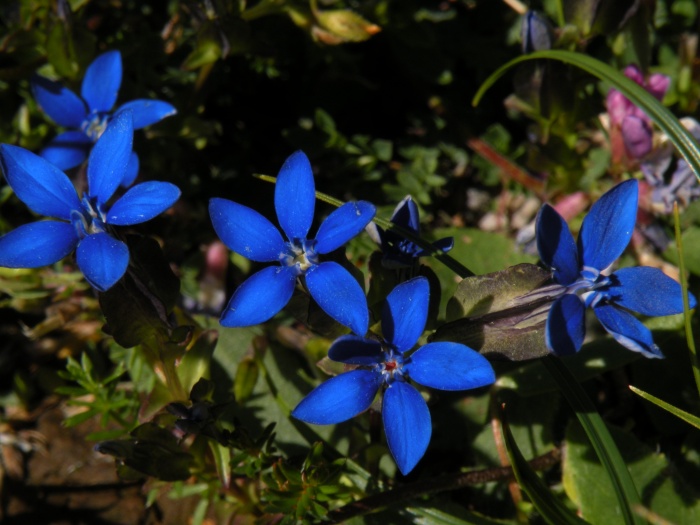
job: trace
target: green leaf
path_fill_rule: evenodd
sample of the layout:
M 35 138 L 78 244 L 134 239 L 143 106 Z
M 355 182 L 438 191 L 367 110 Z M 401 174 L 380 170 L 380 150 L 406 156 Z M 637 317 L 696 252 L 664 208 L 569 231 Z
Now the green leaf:
M 257 382 L 259 374 L 259 366 L 253 357 L 246 357 L 239 363 L 234 380 L 234 396 L 237 402 L 241 403 L 249 399 Z
M 674 415 L 699 429 L 700 429 L 700 417 L 695 416 L 668 403 L 629 384 L 629 389 L 641 397 L 653 403 Z
M 632 103 L 641 108 L 658 127 L 665 132 L 692 169 L 696 176 L 700 179 L 700 148 L 692 136 L 672 113 L 642 87 L 629 78 L 625 77 L 623 73 L 600 61 L 584 54 L 560 50 L 547 50 L 532 53 L 512 60 L 494 72 L 480 87 L 473 100 L 473 105 L 477 105 L 484 94 L 504 73 L 517 64 L 530 60 L 545 59 L 558 60 L 575 66 L 610 84 L 628 98 Z

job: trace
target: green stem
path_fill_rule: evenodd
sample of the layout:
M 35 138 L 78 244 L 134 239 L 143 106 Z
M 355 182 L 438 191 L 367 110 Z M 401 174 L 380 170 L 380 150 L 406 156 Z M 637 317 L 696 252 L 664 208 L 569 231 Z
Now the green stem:
M 265 16 L 278 14 L 284 11 L 285 5 L 285 0 L 263 0 L 251 8 L 250 8 L 240 13 L 240 17 L 246 21 L 250 21 Z
M 443 251 L 434 247 L 431 243 L 423 239 L 412 231 L 399 226 L 386 219 L 375 217 L 372 221 L 385 230 L 390 230 L 407 239 L 429 252 L 429 255 L 434 257 L 462 278 L 470 277 L 475 275 L 473 272 Z M 337 207 L 341 206 L 345 203 L 326 194 L 316 191 L 315 194 L 317 199 Z M 254 174 L 255 177 L 267 182 L 276 183 L 276 178 L 268 175 L 258 174 Z

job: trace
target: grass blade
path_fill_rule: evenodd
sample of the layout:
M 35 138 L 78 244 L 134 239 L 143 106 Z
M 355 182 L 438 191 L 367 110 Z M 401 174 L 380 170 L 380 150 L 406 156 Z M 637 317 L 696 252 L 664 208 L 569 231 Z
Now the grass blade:
M 700 429 L 700 417 L 695 416 L 668 403 L 629 384 L 629 388 L 636 394 L 660 407 L 693 426 Z

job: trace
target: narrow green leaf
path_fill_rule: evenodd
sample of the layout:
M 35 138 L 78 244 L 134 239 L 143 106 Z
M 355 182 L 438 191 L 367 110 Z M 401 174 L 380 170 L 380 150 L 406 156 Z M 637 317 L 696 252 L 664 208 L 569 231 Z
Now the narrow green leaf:
M 644 520 L 635 514 L 632 509 L 635 505 L 640 505 L 640 497 L 624 461 L 604 422 L 591 401 L 563 362 L 551 356 L 541 360 L 557 383 L 562 393 L 578 418 L 602 464 L 605 468 L 613 486 L 625 524 L 630 525 L 644 525 Z
M 543 59 L 557 60 L 577 67 L 610 84 L 624 95 L 634 104 L 642 109 L 657 126 L 665 132 L 700 180 L 700 149 L 692 136 L 683 126 L 676 117 L 653 96 L 642 87 L 627 77 L 621 72 L 598 60 L 583 54 L 561 50 L 546 50 L 532 53 L 512 60 L 499 68 L 481 85 L 472 102 L 475 107 L 486 92 L 503 74 L 514 66 L 525 61 Z
M 582 525 L 587 523 L 575 515 L 558 499 L 532 469 L 519 450 L 510 430 L 504 410 L 502 414 L 502 428 L 504 441 L 509 459 L 517 481 L 521 487 L 527 494 L 537 510 L 544 519 L 552 525 Z
M 700 429 L 700 417 L 695 416 L 668 403 L 654 396 L 631 385 L 628 386 L 634 393 L 664 409 L 683 420 L 699 429 Z

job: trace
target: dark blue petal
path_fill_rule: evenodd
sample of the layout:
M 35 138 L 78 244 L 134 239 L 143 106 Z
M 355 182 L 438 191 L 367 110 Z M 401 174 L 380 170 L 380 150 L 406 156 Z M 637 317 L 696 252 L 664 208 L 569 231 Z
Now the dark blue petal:
M 78 265 L 88 282 L 99 291 L 105 291 L 112 287 L 126 272 L 129 260 L 129 253 L 127 245 L 106 233 L 97 233 L 86 237 L 79 242 L 76 254 L 76 260 Z
M 682 292 L 680 284 L 663 273 L 660 269 L 649 267 L 622 268 L 610 276 L 611 285 L 604 290 L 610 302 L 646 316 L 663 316 L 683 313 L 683 305 Z M 689 297 L 690 308 L 694 308 L 697 303 L 692 293 Z
M 138 155 L 132 151 L 129 160 L 128 164 L 120 185 L 121 187 L 126 188 L 132 185 L 138 175 L 140 165 Z
M 45 159 L 58 168 L 63 171 L 67 170 L 79 165 L 85 160 L 92 145 L 92 141 L 82 131 L 67 131 L 54 138 L 40 153 L 41 157 Z
M 106 223 L 123 226 L 137 224 L 150 220 L 171 207 L 180 197 L 180 191 L 173 183 L 150 181 L 139 184 L 130 189 L 114 204 L 106 215 Z
M 82 96 L 87 103 L 91 111 L 106 112 L 112 109 L 116 101 L 122 78 L 122 63 L 120 51 L 109 51 L 100 55 L 88 66 L 82 83 L 81 92 Z
M 582 265 L 601 271 L 614 262 L 624 251 L 632 236 L 636 220 L 638 200 L 638 185 L 636 180 L 629 180 L 617 185 L 602 196 L 593 206 L 588 214 L 584 219 L 578 240 L 578 247 Z
M 433 247 L 442 251 L 447 252 L 453 248 L 454 244 L 454 237 L 447 237 L 436 241 L 432 243 Z
M 70 220 L 71 211 L 80 208 L 80 202 L 73 185 L 65 174 L 46 160 L 37 155 L 17 146 L 2 144 L 0 148 L 0 161 L 5 177 L 19 199 L 23 202 L 33 211 L 39 214 L 66 220 Z
M 105 131 L 95 144 L 89 156 L 87 171 L 88 185 L 88 195 L 97 198 L 98 203 L 105 204 L 112 196 L 121 183 L 126 173 L 132 152 L 133 130 L 130 112 L 123 112 L 110 121 Z
M 364 230 L 365 226 L 369 223 L 376 213 L 376 208 L 368 202 L 363 201 L 346 203 L 337 209 L 328 216 L 321 225 L 317 234 L 315 249 L 319 254 L 326 254 L 342 246 L 354 237 Z
M 241 284 L 234 293 L 221 316 L 220 323 L 226 327 L 238 327 L 255 325 L 267 321 L 275 315 L 287 304 L 293 293 L 296 280 L 295 268 L 291 267 L 270 266 L 254 274 Z
M 73 251 L 78 242 L 78 238 L 74 227 L 69 223 L 53 221 L 43 221 L 23 225 L 8 233 L 0 238 L 0 266 L 12 268 L 35 268 L 52 264 L 62 259 Z
M 354 332 L 359 335 L 364 335 L 368 329 L 369 315 L 365 294 L 359 284 L 349 272 L 337 263 L 333 262 L 324 262 L 308 269 L 305 275 L 306 286 L 312 297 L 328 315 Z
M 391 218 L 391 222 L 406 229 L 408 229 L 418 233 L 420 227 L 418 206 L 417 206 L 410 195 L 407 195 L 396 207 Z
M 275 207 L 280 225 L 290 241 L 296 239 L 305 240 L 313 219 L 315 204 L 315 188 L 312 170 L 307 156 L 301 151 L 297 151 L 286 160 L 278 175 L 275 190 Z
M 548 349 L 557 356 L 565 356 L 572 355 L 579 351 L 585 336 L 585 304 L 576 294 L 566 294 L 555 301 L 551 308 L 546 322 L 545 339 Z
M 168 103 L 160 100 L 142 99 L 138 99 L 126 103 L 119 107 L 115 114 L 125 110 L 132 110 L 133 125 L 135 130 L 140 129 L 158 122 L 167 117 L 177 113 L 175 107 Z
M 419 392 L 411 386 L 401 381 L 396 381 L 387 388 L 383 397 L 382 413 L 385 431 L 390 452 L 394 458 L 402 474 L 407 475 L 424 455 L 429 443 L 432 431 L 430 414 L 426 404 Z
M 428 281 L 425 277 L 416 277 L 395 287 L 388 296 L 382 310 L 382 329 L 385 340 L 395 346 L 398 351 L 403 352 L 411 349 L 416 343 L 423 332 L 426 324 L 430 293 Z
M 557 211 L 545 203 L 538 214 L 536 221 L 537 242 L 538 252 L 543 263 L 553 270 L 555 279 L 559 284 L 568 285 L 572 283 L 578 278 L 580 271 L 576 244 L 567 224 Z
M 438 342 L 428 344 L 420 348 L 410 356 L 410 361 L 403 366 L 408 372 L 410 378 L 419 384 L 437 389 L 454 391 L 477 388 L 492 384 L 495 380 L 495 374 L 488 360 L 479 353 L 464 345 L 451 342 Z
M 62 126 L 69 128 L 80 128 L 82 122 L 87 115 L 87 108 L 83 100 L 70 90 L 59 83 L 52 81 L 40 76 L 36 75 L 32 78 L 31 84 L 35 99 L 41 108 L 53 121 Z
M 334 341 L 328 351 L 328 357 L 332 360 L 348 364 L 369 366 L 381 363 L 384 359 L 381 344 L 377 341 L 372 340 L 353 335 L 346 335 L 340 337 Z
M 638 320 L 633 315 L 610 304 L 602 304 L 593 308 L 594 312 L 605 329 L 609 333 L 623 346 L 630 350 L 640 353 L 649 358 L 662 358 L 664 357 L 659 348 L 653 341 L 651 332 Z
M 286 251 L 285 243 L 277 228 L 268 220 L 256 211 L 237 203 L 222 198 L 212 198 L 209 207 L 210 216 L 216 233 L 228 248 L 254 261 L 261 262 L 268 262 L 279 261 L 280 255 Z
M 321 384 L 305 397 L 292 412 L 292 416 L 307 423 L 318 424 L 336 424 L 347 420 L 368 409 L 377 393 L 382 379 L 381 374 L 370 370 L 355 370 L 338 375 Z

